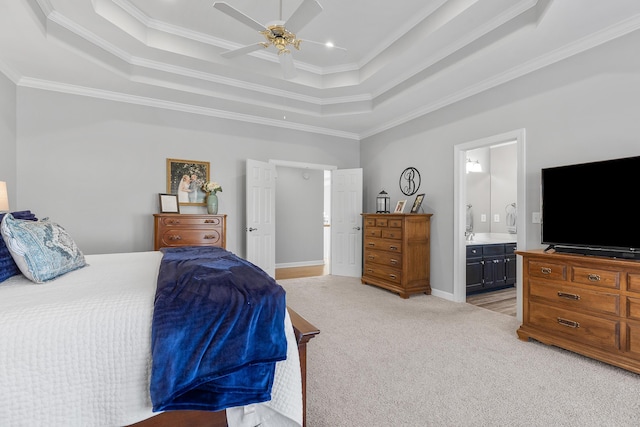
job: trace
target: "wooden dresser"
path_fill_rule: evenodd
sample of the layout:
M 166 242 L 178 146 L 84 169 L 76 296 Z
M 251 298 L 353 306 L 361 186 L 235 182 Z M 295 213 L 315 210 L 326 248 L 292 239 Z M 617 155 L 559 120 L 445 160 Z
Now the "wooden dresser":
M 363 240 L 364 255 L 362 283 L 378 286 L 397 293 L 403 298 L 408 298 L 411 294 L 420 293 L 430 294 L 430 219 L 433 214 L 362 214 L 364 227 Z
M 226 215 L 190 214 L 154 214 L 154 251 L 164 247 L 195 246 L 217 246 L 226 249 Z
M 520 339 L 525 340 L 532 338 L 546 344 L 560 347 L 640 374 L 640 262 L 579 255 L 545 253 L 540 250 L 515 252 L 523 257 L 523 323 L 517 332 Z

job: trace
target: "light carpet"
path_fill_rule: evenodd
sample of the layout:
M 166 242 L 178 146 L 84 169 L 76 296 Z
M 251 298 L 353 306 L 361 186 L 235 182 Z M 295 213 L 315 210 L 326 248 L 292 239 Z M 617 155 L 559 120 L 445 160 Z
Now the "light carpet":
M 536 342 L 522 342 L 515 333 L 520 324 L 516 318 L 464 303 L 457 303 L 422 294 L 413 296 L 407 300 L 385 290 L 361 284 L 359 279 L 336 276 L 321 276 L 308 278 L 279 280 L 287 292 L 287 304 L 322 331 L 308 344 L 307 427 L 454 426 L 640 426 L 640 376 L 570 352 Z

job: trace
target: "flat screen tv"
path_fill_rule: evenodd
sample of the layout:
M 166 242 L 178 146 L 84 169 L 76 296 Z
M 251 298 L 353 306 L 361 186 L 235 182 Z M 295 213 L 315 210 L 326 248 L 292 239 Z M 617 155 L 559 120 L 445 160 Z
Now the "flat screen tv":
M 541 171 L 542 197 L 542 243 L 557 251 L 609 257 L 640 259 L 640 211 L 637 207 L 637 199 L 640 195 L 640 156 L 546 168 Z

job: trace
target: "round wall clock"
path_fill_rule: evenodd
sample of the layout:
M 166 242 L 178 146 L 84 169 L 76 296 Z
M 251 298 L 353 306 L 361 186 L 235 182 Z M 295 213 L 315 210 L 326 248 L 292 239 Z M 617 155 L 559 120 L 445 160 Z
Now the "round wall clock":
M 404 195 L 410 196 L 414 194 L 418 191 L 421 183 L 421 179 L 419 171 L 413 167 L 408 167 L 401 173 L 399 181 L 399 185 L 401 190 Z

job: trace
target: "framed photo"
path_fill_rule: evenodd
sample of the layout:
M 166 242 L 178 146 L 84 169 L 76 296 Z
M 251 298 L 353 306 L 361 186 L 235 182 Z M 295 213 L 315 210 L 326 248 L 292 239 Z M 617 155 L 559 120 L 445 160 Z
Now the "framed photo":
M 417 213 L 420 208 L 424 198 L 425 194 L 423 192 L 422 194 L 418 194 L 415 199 L 414 203 L 411 209 L 410 213 Z
M 401 200 L 397 202 L 394 212 L 395 213 L 402 213 L 406 204 L 407 200 L 405 199 L 406 200 Z
M 201 161 L 173 159 L 168 158 L 166 162 L 167 178 L 167 188 L 166 193 L 170 194 L 177 195 L 179 205 L 206 206 L 206 194 L 201 188 L 204 182 L 209 181 L 210 177 L 210 163 Z
M 180 213 L 178 200 L 178 196 L 174 194 L 166 194 L 160 193 L 159 195 L 160 213 Z

